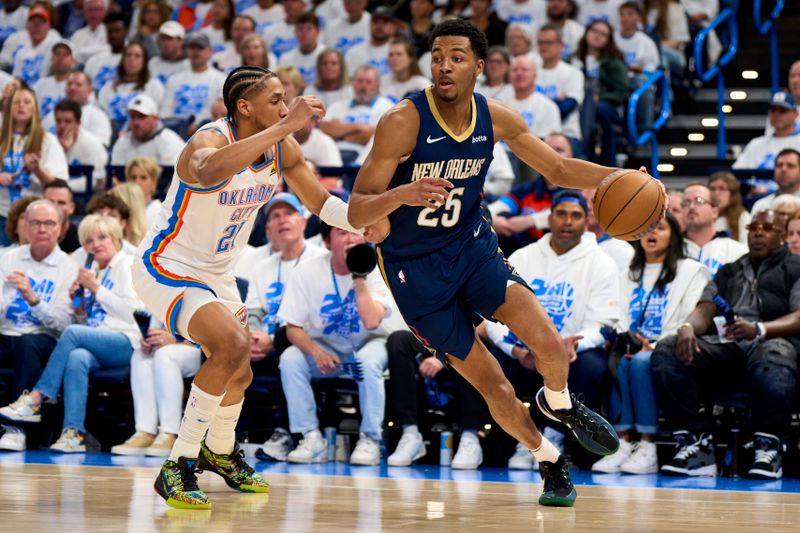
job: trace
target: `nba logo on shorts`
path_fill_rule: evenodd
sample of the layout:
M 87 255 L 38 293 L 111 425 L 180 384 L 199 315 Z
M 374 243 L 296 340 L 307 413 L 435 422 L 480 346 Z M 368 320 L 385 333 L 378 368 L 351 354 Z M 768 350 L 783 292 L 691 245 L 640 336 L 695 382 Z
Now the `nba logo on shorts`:
M 243 327 L 247 325 L 248 319 L 248 317 L 246 307 L 242 307 L 235 315 L 235 316 Z
M 398 274 L 398 276 L 400 280 L 401 283 L 406 283 L 405 275 L 403 270 L 400 270 Z

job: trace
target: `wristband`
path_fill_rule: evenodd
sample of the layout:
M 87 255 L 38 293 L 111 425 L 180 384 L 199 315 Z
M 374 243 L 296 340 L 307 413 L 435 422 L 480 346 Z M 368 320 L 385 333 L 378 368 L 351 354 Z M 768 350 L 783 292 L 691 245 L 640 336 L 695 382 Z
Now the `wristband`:
M 325 202 L 322 207 L 319 214 L 320 219 L 330 226 L 334 226 L 356 234 L 363 235 L 365 229 L 358 229 L 353 227 L 348 220 L 348 205 L 338 197 L 331 195 Z

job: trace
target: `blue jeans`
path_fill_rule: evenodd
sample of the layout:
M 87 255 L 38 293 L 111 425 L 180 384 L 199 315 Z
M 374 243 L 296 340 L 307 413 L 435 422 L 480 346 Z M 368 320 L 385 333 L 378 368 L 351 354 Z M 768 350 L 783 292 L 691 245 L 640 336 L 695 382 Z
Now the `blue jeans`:
M 622 357 L 617 368 L 617 379 L 619 386 L 619 392 L 612 391 L 609 405 L 609 409 L 612 419 L 620 420 L 614 426 L 617 431 L 625 431 L 635 428 L 638 433 L 655 433 L 657 429 L 657 408 L 655 390 L 652 378 L 650 359 L 652 352 L 640 351 L 631 358 Z
M 7 217 L 0 216 L 0 247 L 5 247 L 9 246 L 13 244 L 11 240 L 7 234 L 5 230 L 6 222 Z
M 58 342 L 39 380 L 34 388 L 48 398 L 55 399 L 63 382 L 64 386 L 64 417 L 63 428 L 74 428 L 85 433 L 86 404 L 88 393 L 88 378 L 91 373 L 102 368 L 115 368 L 130 365 L 133 348 L 128 337 L 121 333 L 82 325 L 72 325 L 67 327 Z

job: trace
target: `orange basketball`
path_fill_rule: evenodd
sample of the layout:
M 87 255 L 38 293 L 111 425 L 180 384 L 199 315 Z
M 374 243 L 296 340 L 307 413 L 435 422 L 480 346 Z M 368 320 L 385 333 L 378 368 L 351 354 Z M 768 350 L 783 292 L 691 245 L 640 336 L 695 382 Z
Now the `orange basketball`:
M 665 213 L 666 198 L 660 183 L 653 177 L 643 172 L 627 169 L 614 172 L 602 180 L 596 191 L 593 203 L 594 213 L 599 223 L 611 237 L 631 241 L 640 239 L 656 226 Z

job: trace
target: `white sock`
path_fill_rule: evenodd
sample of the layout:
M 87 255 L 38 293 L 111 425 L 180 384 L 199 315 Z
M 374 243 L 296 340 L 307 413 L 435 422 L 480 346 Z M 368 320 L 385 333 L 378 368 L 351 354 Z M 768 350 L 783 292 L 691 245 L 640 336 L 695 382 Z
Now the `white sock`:
M 572 404 L 569 391 L 567 386 L 563 391 L 554 391 L 544 386 L 544 395 L 548 405 L 553 410 L 572 409 Z
M 414 424 L 410 425 L 404 425 L 403 428 L 403 434 L 417 434 L 419 433 L 418 428 L 418 426 Z
M 169 456 L 169 460 L 177 461 L 179 457 L 195 458 L 199 457 L 200 444 L 207 431 L 224 395 L 216 396 L 206 393 L 193 383 L 176 441 Z
M 219 406 L 208 429 L 208 433 L 206 437 L 206 444 L 211 451 L 217 454 L 227 455 L 233 451 L 235 443 L 235 430 L 243 404 L 243 400 L 236 404 L 228 406 Z
M 560 453 L 556 447 L 542 435 L 542 442 L 538 448 L 530 451 L 539 463 L 540 462 L 545 461 L 554 463 L 558 460 Z

